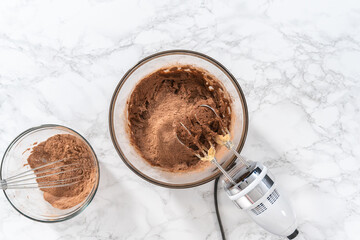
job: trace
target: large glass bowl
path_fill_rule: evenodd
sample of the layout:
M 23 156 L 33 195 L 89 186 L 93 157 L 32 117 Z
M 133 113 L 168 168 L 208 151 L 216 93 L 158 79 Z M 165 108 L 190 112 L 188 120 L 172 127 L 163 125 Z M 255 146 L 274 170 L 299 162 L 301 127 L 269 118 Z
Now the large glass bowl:
M 57 134 L 70 134 L 78 138 L 88 146 L 92 153 L 92 158 L 96 167 L 97 174 L 97 178 L 92 190 L 85 200 L 81 203 L 69 209 L 58 209 L 54 207 L 44 199 L 43 192 L 39 189 L 8 189 L 4 191 L 5 196 L 16 210 L 23 215 L 33 220 L 44 222 L 57 222 L 67 220 L 77 215 L 85 209 L 91 202 L 97 190 L 99 182 L 99 165 L 95 153 L 88 142 L 78 133 L 73 130 L 63 126 L 57 125 L 41 125 L 41 126 L 28 129 L 13 140 L 7 149 L 3 157 L 0 170 L 0 179 L 5 179 L 18 173 L 20 173 L 30 169 L 30 168 L 27 164 L 27 159 L 31 151 L 26 149 L 34 147 L 37 144 L 44 141 Z
M 246 103 L 244 95 L 237 81 L 225 67 L 215 60 L 210 57 L 203 54 L 192 51 L 182 50 L 171 50 L 152 55 L 142 60 L 126 73 L 117 86 L 113 95 L 110 107 L 109 118 L 109 124 L 111 137 L 114 145 L 118 153 L 125 164 L 139 176 L 152 183 L 162 186 L 172 188 L 187 188 L 197 186 L 208 182 L 216 178 L 221 173 L 213 166 L 209 167 L 202 171 L 197 172 L 179 173 L 166 172 L 149 164 L 141 157 L 130 143 L 130 139 L 127 130 L 128 126 L 127 113 L 127 101 L 137 83 L 146 76 L 163 67 L 179 64 L 182 65 L 191 65 L 205 69 L 214 76 L 219 79 L 230 95 L 232 99 L 232 110 L 235 116 L 232 122 L 231 130 L 233 138 L 233 142 L 239 152 L 242 148 L 246 137 L 248 125 L 248 115 Z M 227 151 L 222 151 L 223 153 L 218 160 L 225 168 L 231 164 L 235 159 L 234 155 Z

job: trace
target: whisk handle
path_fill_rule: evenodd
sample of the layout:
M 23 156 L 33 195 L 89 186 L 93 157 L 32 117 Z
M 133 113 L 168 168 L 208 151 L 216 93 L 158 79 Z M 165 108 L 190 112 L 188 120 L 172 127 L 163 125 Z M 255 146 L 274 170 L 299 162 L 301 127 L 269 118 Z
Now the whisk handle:
M 7 189 L 7 184 L 6 180 L 0 180 L 0 189 L 5 190 Z

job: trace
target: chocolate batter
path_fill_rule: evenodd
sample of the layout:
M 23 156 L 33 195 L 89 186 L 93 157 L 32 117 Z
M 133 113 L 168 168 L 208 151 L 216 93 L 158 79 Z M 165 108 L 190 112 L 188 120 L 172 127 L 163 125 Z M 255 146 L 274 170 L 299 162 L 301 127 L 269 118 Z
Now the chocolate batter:
M 131 142 L 146 161 L 153 166 L 159 167 L 164 170 L 174 172 L 192 171 L 201 169 L 209 164 L 201 161 L 193 154 L 199 151 L 199 146 L 205 146 L 208 148 L 210 142 L 216 146 L 213 136 L 221 132 L 218 121 L 209 109 L 198 107 L 202 104 L 206 104 L 212 107 L 222 118 L 222 123 L 229 129 L 231 118 L 231 101 L 228 94 L 220 82 L 203 69 L 188 65 L 181 65 L 177 66 L 172 66 L 160 69 L 145 77 L 137 84 L 128 101 L 128 119 L 129 131 Z M 193 136 L 189 135 L 186 130 L 180 126 L 181 121 L 191 132 Z M 180 143 L 178 139 L 179 138 L 184 144 Z
M 63 180 L 65 184 L 74 183 L 73 185 L 63 187 L 49 188 L 40 188 L 44 193 L 44 199 L 50 203 L 54 208 L 65 209 L 73 207 L 85 200 L 92 190 L 97 180 L 96 168 L 91 151 L 87 145 L 81 139 L 69 134 L 58 134 L 35 146 L 27 160 L 32 169 L 42 166 L 47 163 L 54 162 L 61 159 L 66 159 L 65 161 L 56 163 L 47 167 L 35 171 L 35 174 L 39 177 L 43 175 L 39 172 L 46 170 L 44 169 L 62 167 L 49 173 L 57 172 L 59 170 L 68 172 L 60 174 L 37 179 L 38 184 L 49 182 Z

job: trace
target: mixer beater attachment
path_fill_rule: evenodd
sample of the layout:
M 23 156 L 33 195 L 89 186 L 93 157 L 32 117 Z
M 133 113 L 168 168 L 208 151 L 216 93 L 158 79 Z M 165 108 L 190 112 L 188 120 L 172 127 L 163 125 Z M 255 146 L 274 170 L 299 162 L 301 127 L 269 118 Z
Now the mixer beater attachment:
M 250 165 L 236 150 L 233 143 L 232 144 L 230 132 L 227 128 L 228 127 L 224 126 L 222 119 L 220 117 L 212 107 L 208 105 L 203 104 L 198 106 L 201 107 L 207 108 L 211 110 L 215 116 L 215 117 L 219 123 L 220 129 L 223 135 L 217 134 L 214 140 L 215 140 L 217 144 L 223 145 L 231 151 L 240 161 L 240 163 L 247 167 L 251 166 Z M 197 119 L 197 115 L 195 113 L 195 117 L 199 123 L 200 124 L 202 123 Z
M 194 155 L 198 157 L 201 161 L 208 161 L 214 164 L 224 175 L 229 181 L 235 185 L 236 184 L 235 182 L 225 170 L 218 162 L 215 156 L 216 152 L 215 148 L 211 142 L 209 140 L 208 142 L 211 148 L 207 149 L 204 145 L 196 144 L 198 143 L 194 142 L 200 150 L 202 152 L 203 156 L 197 153 L 194 153 Z M 192 138 L 193 136 L 189 129 L 181 122 L 180 123 L 180 124 L 186 131 Z M 180 143 L 190 149 L 192 150 L 194 150 L 190 148 L 185 144 L 181 141 L 178 135 L 176 135 L 177 138 Z

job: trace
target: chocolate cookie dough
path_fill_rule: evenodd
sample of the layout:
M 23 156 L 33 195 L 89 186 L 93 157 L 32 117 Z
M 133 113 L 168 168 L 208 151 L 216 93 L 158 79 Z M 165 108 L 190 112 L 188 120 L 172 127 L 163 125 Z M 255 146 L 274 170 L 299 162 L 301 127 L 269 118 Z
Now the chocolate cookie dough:
M 215 115 L 208 109 L 198 107 L 202 104 L 206 104 L 212 107 L 222 119 L 222 123 L 228 128 L 230 127 L 231 115 L 231 101 L 229 95 L 219 81 L 213 76 L 203 69 L 197 67 L 186 65 L 180 65 L 160 69 L 145 77 L 137 84 L 128 101 L 128 123 L 130 139 L 132 144 L 146 161 L 153 166 L 159 167 L 164 170 L 174 172 L 192 171 L 200 169 L 209 164 L 199 160 L 193 153 L 199 150 L 198 145 L 204 145 L 209 148 L 209 141 L 216 146 L 216 144 L 213 140 L 214 134 L 221 133 L 219 122 L 215 119 Z M 187 126 L 192 133 L 193 137 L 183 131 L 180 122 Z M 181 138 L 182 144 L 178 140 L 177 135 Z

